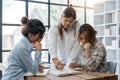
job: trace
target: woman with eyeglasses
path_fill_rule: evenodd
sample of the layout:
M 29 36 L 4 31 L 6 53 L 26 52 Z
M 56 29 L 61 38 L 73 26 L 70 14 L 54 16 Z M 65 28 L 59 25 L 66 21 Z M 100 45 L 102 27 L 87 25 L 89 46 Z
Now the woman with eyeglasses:
M 40 20 L 36 19 L 28 19 L 27 17 L 23 17 L 21 20 L 22 25 L 23 27 L 21 33 L 22 31 L 23 37 L 20 41 L 20 42 L 17 43 L 11 51 L 8 59 L 8 66 L 4 72 L 2 79 L 3 80 L 24 80 L 24 74 L 28 73 L 26 72 L 30 72 L 34 74 L 35 74 L 39 72 L 43 72 L 43 69 L 44 67 L 40 65 L 41 61 L 41 47 L 42 47 L 41 43 L 40 43 L 42 39 L 45 32 L 45 28 L 43 24 Z M 36 54 L 35 52 L 35 57 L 34 62 L 31 56 L 32 54 L 33 48 L 35 48 Z
M 78 40 L 77 37 L 78 31 L 80 27 L 80 23 L 76 20 L 76 12 L 74 8 L 73 9 L 72 5 L 69 6 L 65 9 L 64 10 L 58 23 L 51 27 L 50 28 L 48 32 L 48 47 L 51 58 L 53 63 L 56 68 L 56 69 L 61 70 L 63 69 L 65 65 L 70 68 L 73 66 L 69 64 L 72 64 L 70 63 L 76 62 L 77 58 L 78 55 L 80 50 L 79 48 L 79 44 L 77 40 Z

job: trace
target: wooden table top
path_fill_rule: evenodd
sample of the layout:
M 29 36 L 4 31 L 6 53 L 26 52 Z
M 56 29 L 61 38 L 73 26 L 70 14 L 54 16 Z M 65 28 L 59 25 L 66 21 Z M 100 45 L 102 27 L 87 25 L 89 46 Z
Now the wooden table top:
M 48 75 L 44 77 L 36 76 L 26 76 L 25 75 L 24 80 L 118 80 L 118 76 L 114 74 L 107 73 L 103 73 L 91 72 L 81 71 L 81 73 L 79 74 L 71 75 L 60 77 L 55 76 L 48 73 Z

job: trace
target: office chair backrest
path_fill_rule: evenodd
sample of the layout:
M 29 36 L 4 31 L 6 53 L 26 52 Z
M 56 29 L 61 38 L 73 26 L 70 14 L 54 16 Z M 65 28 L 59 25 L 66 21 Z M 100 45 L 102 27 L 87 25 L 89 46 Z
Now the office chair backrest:
M 116 70 L 117 62 L 113 61 L 109 61 L 107 62 L 108 72 L 114 74 L 115 74 Z

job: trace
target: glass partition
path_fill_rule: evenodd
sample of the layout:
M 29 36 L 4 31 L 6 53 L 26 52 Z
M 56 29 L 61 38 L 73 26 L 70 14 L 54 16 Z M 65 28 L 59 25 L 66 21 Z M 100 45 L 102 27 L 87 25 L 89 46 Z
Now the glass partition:
M 14 24 L 12 23 L 16 24 L 19 24 L 22 17 L 25 16 L 25 2 L 21 1 L 9 0 L 3 0 L 2 14 L 2 22 L 5 23 L 9 23 Z
M 42 21 L 44 25 L 48 25 L 48 5 L 44 4 L 36 3 L 29 3 L 29 7 L 28 5 L 29 9 L 29 12 L 28 10 L 29 16 L 29 18 L 34 18 L 38 19 Z
M 37 1 L 44 2 L 48 2 L 48 0 L 30 0 L 33 1 Z
M 73 5 L 80 6 L 84 7 L 84 1 L 86 0 L 69 0 L 69 3 Z
M 67 1 L 69 0 L 50 0 L 50 3 L 56 3 L 63 4 L 67 4 Z
M 21 27 L 15 26 L 2 26 L 2 49 L 5 50 L 9 50 L 22 38 L 21 31 Z
M 82 25 L 84 22 L 84 15 L 85 17 L 84 13 L 84 9 L 82 8 L 75 8 L 76 12 L 77 19 Z
M 63 11 L 66 7 L 64 6 L 53 5 L 49 6 L 51 7 L 50 10 L 50 25 L 54 25 L 54 24 L 58 23 L 59 20 Z

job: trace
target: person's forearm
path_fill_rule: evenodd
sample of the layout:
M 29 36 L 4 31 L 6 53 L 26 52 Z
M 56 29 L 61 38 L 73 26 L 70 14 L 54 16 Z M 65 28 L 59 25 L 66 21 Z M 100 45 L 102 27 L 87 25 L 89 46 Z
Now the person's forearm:
M 87 60 L 88 59 L 91 57 L 91 53 L 90 50 L 85 50 Z

